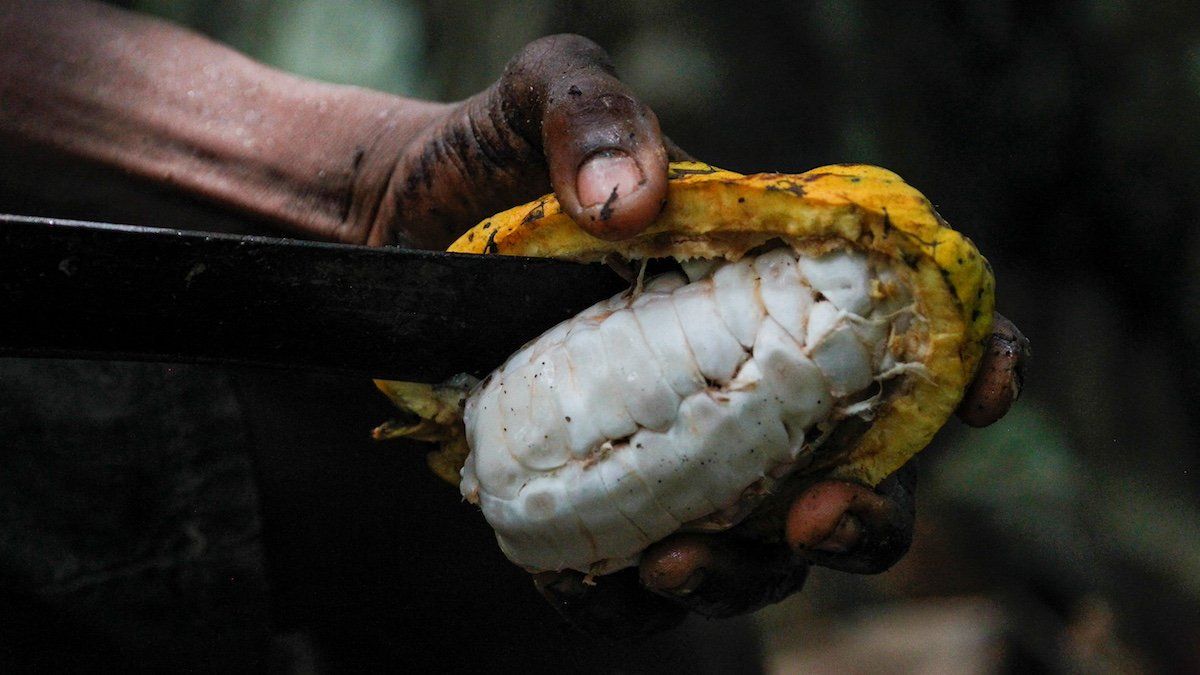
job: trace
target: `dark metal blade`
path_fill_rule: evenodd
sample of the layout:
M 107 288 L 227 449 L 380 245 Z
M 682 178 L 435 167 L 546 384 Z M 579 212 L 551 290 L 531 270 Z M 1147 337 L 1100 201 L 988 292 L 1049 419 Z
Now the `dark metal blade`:
M 222 362 L 359 372 L 370 376 L 435 382 L 462 371 L 481 375 L 497 367 L 512 352 L 550 327 L 627 285 L 607 267 L 533 258 L 486 256 L 353 246 L 248 236 L 244 237 L 28 217 L 0 216 L 0 355 L 178 362 Z

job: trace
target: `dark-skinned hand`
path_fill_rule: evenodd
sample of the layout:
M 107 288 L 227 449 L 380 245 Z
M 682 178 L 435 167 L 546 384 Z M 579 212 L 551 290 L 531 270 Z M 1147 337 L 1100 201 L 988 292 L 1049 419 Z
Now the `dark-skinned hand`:
M 600 237 L 616 239 L 637 234 L 653 220 L 665 198 L 667 159 L 687 158 L 661 134 L 656 117 L 615 76 L 603 50 L 578 36 L 555 36 L 533 42 L 512 60 L 501 79 L 485 92 L 445 111 L 403 155 L 380 211 L 380 222 L 392 222 L 400 215 L 440 229 L 428 232 L 428 240 L 441 244 L 487 215 L 553 189 L 567 212 L 585 229 Z M 801 588 L 811 564 L 864 575 L 886 570 L 908 551 L 914 520 L 915 469 L 912 462 L 874 488 L 833 480 L 812 480 L 798 488 L 786 516 L 785 534 L 779 543 L 765 543 L 735 534 L 675 534 L 646 550 L 639 566 L 592 580 L 574 571 L 535 574 L 536 587 L 564 617 L 585 630 L 616 639 L 648 634 L 677 624 L 690 610 L 713 618 L 745 613 L 787 597 Z M 1011 323 L 998 316 L 994 336 L 976 380 L 959 410 L 963 420 L 980 427 L 1000 418 L 1019 391 L 1025 340 Z
M 41 203 L 61 215 L 65 196 L 72 195 L 90 217 L 156 224 L 155 214 L 170 212 L 198 229 L 242 228 L 250 219 L 274 230 L 334 241 L 442 248 L 481 218 L 553 190 L 569 215 L 595 236 L 614 239 L 636 235 L 656 217 L 667 194 L 667 160 L 688 158 L 661 134 L 656 117 L 617 79 L 603 50 L 580 36 L 553 36 L 530 43 L 510 62 L 498 83 L 458 104 L 429 103 L 299 78 L 273 70 L 184 29 L 97 3 L 9 1 L 0 21 L 14 41 L 0 52 L 0 80 L 12 85 L 0 113 L 0 170 L 15 182 L 3 192 L 23 209 Z M 599 578 L 593 587 L 575 573 L 538 574 L 536 585 L 560 612 L 578 625 L 616 638 L 669 627 L 690 610 L 716 617 L 750 611 L 799 590 L 812 564 L 858 573 L 879 572 L 894 563 L 908 548 L 913 522 L 913 469 L 908 466 L 875 488 L 815 478 L 793 484 L 771 543 L 730 533 L 674 535 L 647 550 L 639 567 Z M 959 413 L 970 424 L 984 425 L 1001 417 L 1019 390 L 1026 344 L 1011 324 L 998 318 L 996 333 Z
M 371 230 L 389 230 L 425 245 L 442 247 L 484 217 L 553 190 L 566 212 L 591 234 L 610 240 L 636 235 L 656 217 L 666 198 L 668 160 L 691 159 L 662 135 L 656 116 L 617 78 L 605 52 L 589 40 L 572 34 L 543 38 L 526 46 L 509 64 L 496 84 L 462 103 L 444 107 L 403 150 Z

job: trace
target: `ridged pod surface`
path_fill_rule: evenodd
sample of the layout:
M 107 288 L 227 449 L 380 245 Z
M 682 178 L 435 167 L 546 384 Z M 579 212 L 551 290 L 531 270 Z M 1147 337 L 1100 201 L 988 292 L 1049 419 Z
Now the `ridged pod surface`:
M 862 165 L 828 166 L 798 175 L 762 174 L 747 177 L 699 163 L 672 164 L 668 203 L 655 223 L 637 238 L 610 243 L 587 235 L 564 214 L 552 195 L 485 220 L 454 243 L 451 251 L 546 256 L 592 261 L 616 254 L 632 261 L 669 256 L 684 261 L 689 277 L 671 273 L 593 307 L 529 344 L 468 394 L 432 409 L 420 385 L 380 382 L 380 388 L 426 421 L 386 435 L 415 434 L 445 443 L 439 466 L 444 475 L 470 447 L 461 487 L 465 496 L 479 502 L 510 559 L 532 570 L 572 568 L 600 574 L 634 563 L 643 548 L 676 530 L 731 527 L 785 476 L 801 468 L 874 485 L 924 447 L 952 412 L 974 372 L 992 318 L 993 282 L 989 266 L 968 239 L 949 228 L 923 196 L 890 171 Z M 835 435 L 839 422 L 852 416 L 863 422 L 854 434 Z M 445 421 L 461 399 L 466 428 Z

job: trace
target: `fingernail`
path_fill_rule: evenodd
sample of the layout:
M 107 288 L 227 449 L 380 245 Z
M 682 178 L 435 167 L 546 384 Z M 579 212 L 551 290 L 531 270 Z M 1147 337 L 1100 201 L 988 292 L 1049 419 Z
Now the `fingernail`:
M 681 584 L 672 588 L 664 589 L 664 592 L 677 596 L 684 597 L 692 594 L 703 582 L 706 574 L 704 569 L 699 569 L 694 572 Z
M 604 150 L 592 154 L 582 164 L 578 172 L 576 189 L 580 204 L 585 208 L 600 206 L 602 210 L 600 219 L 607 220 L 604 210 L 610 207 L 617 199 L 626 197 L 636 191 L 644 181 L 644 176 L 639 166 L 630 156 L 619 150 Z
M 863 529 L 861 522 L 858 517 L 846 511 L 842 516 L 833 530 L 825 539 L 813 546 L 812 550 L 830 553 L 845 553 L 855 548 L 859 543 L 862 537 Z

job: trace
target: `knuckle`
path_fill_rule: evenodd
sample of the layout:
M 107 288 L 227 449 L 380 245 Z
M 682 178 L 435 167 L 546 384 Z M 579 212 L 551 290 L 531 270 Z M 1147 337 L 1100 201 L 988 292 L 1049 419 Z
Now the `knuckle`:
M 566 116 L 569 126 L 582 136 L 587 136 L 585 144 L 590 146 L 603 145 L 622 147 L 629 144 L 629 134 L 635 134 L 646 126 L 642 105 L 627 93 L 608 91 L 592 97 L 583 96 L 578 100 L 566 100 L 553 114 Z
M 624 117 L 632 119 L 644 116 L 641 104 L 629 95 L 623 84 L 616 78 L 609 56 L 600 46 L 583 36 L 572 34 L 561 34 L 542 37 L 527 44 L 510 60 L 488 97 L 490 110 L 498 110 L 502 119 L 523 136 L 533 139 L 541 134 L 540 128 L 558 117 L 561 127 L 584 127 L 600 118 L 609 119 Z
M 593 41 L 580 35 L 565 33 L 541 37 L 527 44 L 511 59 L 507 70 L 530 68 L 544 77 L 581 67 L 596 66 L 611 68 L 610 60 L 606 52 Z
M 636 119 L 636 116 L 643 114 L 647 109 L 629 93 L 608 91 L 595 97 L 591 105 L 598 111 L 610 116 L 615 116 L 619 119 L 628 120 Z

